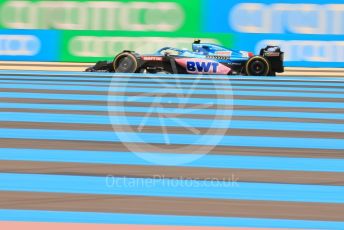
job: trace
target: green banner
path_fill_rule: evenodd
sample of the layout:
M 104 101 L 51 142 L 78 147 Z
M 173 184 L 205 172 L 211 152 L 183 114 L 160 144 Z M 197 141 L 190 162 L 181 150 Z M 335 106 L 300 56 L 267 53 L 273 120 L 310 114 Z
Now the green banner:
M 56 61 L 77 62 L 92 62 L 104 59 L 112 59 L 115 55 L 124 50 L 133 50 L 142 54 L 153 53 L 160 48 L 167 46 L 190 49 L 194 38 L 200 38 L 206 42 L 215 43 L 231 47 L 233 42 L 232 36 L 227 34 L 202 33 L 202 0 L 142 0 L 138 1 L 126 0 L 43 0 L 0 0 L 0 29 L 51 30 L 58 32 L 59 38 L 56 42 L 55 47 L 61 47 Z
M 144 32 L 106 32 L 106 33 L 79 31 L 76 32 L 72 31 L 63 31 L 62 34 L 63 41 L 61 47 L 64 47 L 62 51 L 61 61 L 91 62 L 100 60 L 101 59 L 112 59 L 115 55 L 124 50 L 132 50 L 142 54 L 146 54 L 153 53 L 157 50 L 165 46 L 190 49 L 194 38 L 200 38 L 206 42 L 221 44 L 227 47 L 231 47 L 233 43 L 232 35 L 220 34 L 182 33 L 174 34 L 173 35 L 159 32 L 150 33 Z
M 55 1 L 33 0 L 0 0 L 0 10 L 1 14 L 0 21 L 0 28 L 17 29 L 51 29 L 73 31 L 91 31 L 95 30 L 100 31 L 132 31 L 153 32 L 157 31 L 162 32 L 200 32 L 201 28 L 200 21 L 201 21 L 200 14 L 202 8 L 201 4 L 201 0 L 144 0 L 138 1 L 120 0 L 61 0 Z

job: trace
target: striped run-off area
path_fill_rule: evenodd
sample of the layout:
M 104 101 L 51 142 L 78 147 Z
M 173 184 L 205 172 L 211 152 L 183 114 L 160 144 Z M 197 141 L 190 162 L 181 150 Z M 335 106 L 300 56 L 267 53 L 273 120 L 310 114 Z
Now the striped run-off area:
M 62 229 L 72 225 L 85 229 L 164 229 L 191 230 L 261 228 L 280 229 L 290 228 L 307 229 L 344 229 L 344 78 L 280 77 L 250 77 L 147 75 L 123 75 L 63 72 L 11 71 L 0 71 L 0 220 L 5 229 L 23 228 L 22 222 L 33 222 L 25 228 L 46 229 Z

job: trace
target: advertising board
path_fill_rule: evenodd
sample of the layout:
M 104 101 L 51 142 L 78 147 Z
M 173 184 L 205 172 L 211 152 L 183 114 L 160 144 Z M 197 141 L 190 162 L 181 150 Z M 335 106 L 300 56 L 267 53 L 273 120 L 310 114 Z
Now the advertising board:
M 0 30 L 0 60 L 25 61 L 59 61 L 59 45 L 60 35 L 59 31 L 41 30 Z
M 96 61 L 100 59 L 113 59 L 115 55 L 124 50 L 131 50 L 143 54 L 149 54 L 154 52 L 163 47 L 172 47 L 190 49 L 195 37 L 195 33 L 185 33 L 169 34 L 158 32 L 151 33 L 143 32 L 106 32 L 100 33 L 96 31 L 63 31 L 62 54 L 62 61 L 79 61 L 81 62 Z M 227 46 L 232 46 L 233 40 L 231 35 L 217 34 L 197 33 L 197 38 L 201 39 L 205 42 L 215 43 Z
M 204 0 L 204 12 L 203 23 L 204 25 L 203 32 L 226 33 L 234 34 L 234 45 L 239 48 L 251 49 L 257 52 L 260 48 L 266 44 L 273 44 L 280 45 L 286 53 L 286 65 L 293 66 L 344 67 L 344 57 L 343 53 L 344 31 L 343 21 L 344 17 L 344 0 L 331 1 L 323 0 L 305 0 L 296 2 L 292 0 L 284 0 L 280 1 L 272 0 L 244 0 L 231 1 L 219 0 L 215 2 L 208 0 Z
M 68 30 L 79 30 L 116 31 L 146 31 L 177 32 L 200 31 L 199 14 L 201 7 L 199 0 L 144 0 L 140 1 L 120 0 L 61 0 L 57 1 L 35 0 L 0 0 L 0 28 L 23 29 L 45 29 Z

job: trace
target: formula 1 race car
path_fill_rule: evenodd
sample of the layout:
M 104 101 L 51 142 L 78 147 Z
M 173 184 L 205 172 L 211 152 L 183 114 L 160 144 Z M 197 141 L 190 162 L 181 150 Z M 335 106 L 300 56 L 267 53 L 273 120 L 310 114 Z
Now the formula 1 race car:
M 213 44 L 203 43 L 198 39 L 192 45 L 192 51 L 168 47 L 162 48 L 155 53 L 150 55 L 141 55 L 133 51 L 124 51 L 116 56 L 113 61 L 109 62 L 105 61 L 99 61 L 93 66 L 86 69 L 87 72 L 105 72 L 128 73 L 161 73 L 184 74 L 211 74 L 234 75 L 267 76 L 274 76 L 278 73 L 284 72 L 284 68 L 283 64 L 284 54 L 278 46 L 268 46 L 260 51 L 260 55 L 255 55 L 251 52 L 228 49 L 222 46 Z

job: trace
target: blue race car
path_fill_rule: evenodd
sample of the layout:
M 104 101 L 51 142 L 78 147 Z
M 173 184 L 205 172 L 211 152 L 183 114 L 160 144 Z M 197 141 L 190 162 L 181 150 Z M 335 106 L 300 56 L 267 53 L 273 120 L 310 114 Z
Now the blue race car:
M 105 61 L 99 61 L 93 66 L 86 69 L 87 72 L 105 72 L 128 73 L 162 73 L 185 74 L 203 74 L 236 75 L 265 76 L 274 76 L 278 73 L 284 72 L 283 60 L 284 54 L 278 46 L 268 46 L 260 51 L 260 55 L 255 55 L 251 52 L 229 49 L 219 45 L 204 43 L 196 39 L 192 46 L 192 51 L 168 47 L 165 47 L 150 55 L 141 55 L 133 51 L 124 51 L 116 56 L 113 61 L 109 62 Z

